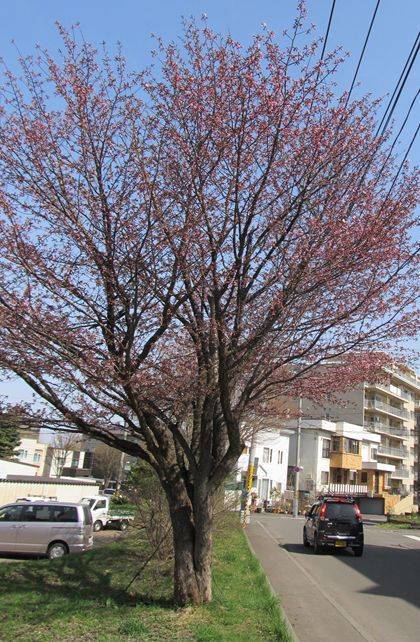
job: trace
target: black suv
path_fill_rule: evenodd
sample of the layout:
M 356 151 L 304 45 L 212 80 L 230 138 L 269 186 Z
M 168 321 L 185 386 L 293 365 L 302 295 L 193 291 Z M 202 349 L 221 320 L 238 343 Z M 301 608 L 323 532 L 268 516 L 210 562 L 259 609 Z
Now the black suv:
M 306 514 L 306 519 L 303 529 L 303 542 L 305 546 L 313 545 L 315 554 L 319 554 L 328 547 L 336 549 L 340 548 L 351 547 L 355 556 L 362 557 L 364 543 L 362 515 L 357 503 L 353 498 L 333 497 L 325 497 L 319 499 Z

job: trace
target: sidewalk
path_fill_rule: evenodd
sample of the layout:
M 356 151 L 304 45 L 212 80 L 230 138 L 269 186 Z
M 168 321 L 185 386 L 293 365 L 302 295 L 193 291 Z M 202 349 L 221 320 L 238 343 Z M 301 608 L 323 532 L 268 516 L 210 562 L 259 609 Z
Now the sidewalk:
M 375 515 L 363 514 L 363 523 L 366 524 L 373 525 L 377 524 L 386 523 L 387 521 L 387 516 L 385 515 Z

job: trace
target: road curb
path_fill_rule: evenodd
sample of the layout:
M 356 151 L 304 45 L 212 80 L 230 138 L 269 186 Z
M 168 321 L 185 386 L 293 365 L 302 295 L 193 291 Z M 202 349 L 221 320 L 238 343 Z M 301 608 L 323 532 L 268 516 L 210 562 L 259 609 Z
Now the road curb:
M 290 638 L 292 642 L 300 642 L 291 623 L 284 610 L 278 595 L 274 590 L 268 577 L 262 568 L 268 584 L 268 585 L 273 596 L 277 601 L 280 614 L 286 626 L 287 631 Z M 245 528 L 244 531 L 247 543 L 250 550 L 253 555 L 260 565 L 261 565 L 250 541 Z

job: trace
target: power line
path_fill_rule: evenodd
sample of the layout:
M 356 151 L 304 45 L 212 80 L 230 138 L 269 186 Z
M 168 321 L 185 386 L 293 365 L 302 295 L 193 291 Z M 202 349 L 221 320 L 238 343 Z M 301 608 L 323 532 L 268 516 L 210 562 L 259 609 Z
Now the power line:
M 420 128 L 420 124 L 419 124 L 412 138 L 409 146 L 405 154 L 403 159 L 400 164 L 398 171 L 395 176 L 392 183 L 384 202 L 385 203 L 388 199 L 391 193 L 396 181 L 397 180 L 403 166 L 412 147 L 414 143 Z
M 404 79 L 401 85 L 393 105 L 382 129 L 381 136 L 385 132 L 387 128 L 393 113 L 398 102 L 405 84 L 411 71 L 413 65 L 415 61 L 420 48 L 420 43 L 419 43 L 409 66 L 405 74 Z
M 411 49 L 397 83 L 390 99 L 387 107 L 376 132 L 375 136 L 378 136 L 389 110 L 390 109 L 395 95 L 397 91 L 403 77 L 406 69 L 415 50 L 417 46 L 417 49 L 414 58 L 414 60 L 417 55 L 418 51 L 418 43 L 420 36 L 420 32 L 419 32 Z M 385 127 L 382 131 L 382 135 L 385 129 Z
M 395 145 L 403 130 L 408 119 L 412 109 L 415 103 L 420 92 L 420 88 L 415 95 L 412 101 L 405 118 L 401 127 L 393 142 L 388 155 L 388 159 L 391 154 Z
M 333 0 L 331 9 L 327 28 L 322 50 L 320 59 L 323 60 L 327 42 L 334 11 L 335 5 L 336 0 Z
M 377 0 L 377 3 L 372 17 L 367 35 L 364 44 L 358 63 L 352 82 L 347 98 L 345 105 L 347 107 L 358 73 L 364 54 L 371 32 L 375 19 L 377 11 L 379 7 L 381 0 Z
M 392 153 L 395 146 L 406 124 L 410 114 L 420 92 L 420 88 L 415 95 L 408 110 L 404 120 L 394 140 L 385 160 L 384 161 L 376 179 L 375 186 L 378 182 Z M 366 171 L 362 178 L 365 179 Z

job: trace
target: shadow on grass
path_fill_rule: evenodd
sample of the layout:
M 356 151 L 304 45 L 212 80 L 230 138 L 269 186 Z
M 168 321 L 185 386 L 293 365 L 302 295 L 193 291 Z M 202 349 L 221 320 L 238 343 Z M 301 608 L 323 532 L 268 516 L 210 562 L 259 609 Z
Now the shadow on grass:
M 56 616 L 80 615 L 82 609 L 94 609 L 100 618 L 101 609 L 108 609 L 144 605 L 173 609 L 171 597 L 172 571 L 170 563 L 162 564 L 151 563 L 136 580 L 127 592 L 126 588 L 147 557 L 147 551 L 131 543 L 120 542 L 82 554 L 70 555 L 57 560 L 39 560 L 33 559 L 0 565 L 0 599 L 7 604 L 8 616 L 15 617 L 14 608 L 19 609 L 19 615 L 28 624 L 38 622 L 44 618 L 50 621 Z

